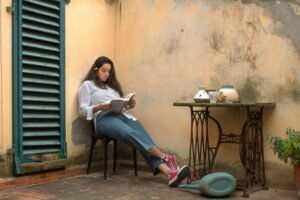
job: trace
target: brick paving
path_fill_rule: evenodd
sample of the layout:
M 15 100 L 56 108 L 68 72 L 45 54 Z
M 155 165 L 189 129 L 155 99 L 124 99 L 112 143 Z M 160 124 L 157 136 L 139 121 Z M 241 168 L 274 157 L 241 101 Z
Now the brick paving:
M 71 200 L 182 200 L 213 199 L 202 196 L 197 190 L 191 190 L 175 188 L 169 188 L 165 177 L 161 175 L 155 176 L 146 172 L 139 172 L 138 178 L 134 176 L 132 171 L 121 170 L 113 174 L 109 174 L 108 180 L 103 180 L 103 174 L 95 173 L 88 175 L 84 175 L 38 184 L 0 191 L 0 200 L 54 200 L 58 199 Z M 262 200 L 298 200 L 297 195 L 295 191 L 270 189 L 268 190 L 261 190 L 251 193 L 249 198 L 241 198 L 242 192 L 238 191 L 234 192 L 228 199 L 232 199 L 237 200 L 241 199 L 245 200 L 249 199 Z

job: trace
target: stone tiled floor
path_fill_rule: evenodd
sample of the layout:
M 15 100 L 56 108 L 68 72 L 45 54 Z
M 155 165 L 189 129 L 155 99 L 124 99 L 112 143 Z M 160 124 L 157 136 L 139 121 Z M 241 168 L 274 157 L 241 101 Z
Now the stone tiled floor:
M 166 183 L 166 178 L 160 175 L 156 176 L 152 176 L 150 173 L 140 172 L 138 177 L 134 176 L 132 171 L 120 171 L 111 175 L 110 175 L 106 181 L 103 178 L 103 174 L 95 173 L 89 175 L 85 175 L 39 184 L 7 190 L 0 191 L 0 200 L 49 200 L 59 199 L 70 200 L 139 200 L 185 200 L 212 199 L 204 197 L 197 190 L 185 190 L 177 188 L 169 188 Z M 241 198 L 242 193 L 239 191 L 234 192 L 228 199 L 232 199 L 236 200 L 240 199 L 259 200 L 296 200 L 298 199 L 295 191 L 278 190 L 274 189 L 267 190 L 262 190 L 251 193 L 249 198 Z

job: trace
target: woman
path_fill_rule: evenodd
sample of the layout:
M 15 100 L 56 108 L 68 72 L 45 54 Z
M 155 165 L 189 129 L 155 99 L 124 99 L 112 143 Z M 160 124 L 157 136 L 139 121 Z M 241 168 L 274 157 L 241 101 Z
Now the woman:
M 140 151 L 149 168 L 152 173 L 156 174 L 160 171 L 168 177 L 168 185 L 171 187 L 175 187 L 184 179 L 188 176 L 189 170 L 187 166 L 179 168 L 175 162 L 174 156 L 163 153 L 160 149 L 156 147 L 150 136 L 138 120 L 124 110 L 124 111 L 120 113 L 110 112 L 111 104 L 107 103 L 112 99 L 122 97 L 123 94 L 121 86 L 117 79 L 113 62 L 108 57 L 103 56 L 96 59 L 79 90 L 79 105 L 80 103 L 79 111 L 81 116 L 88 120 L 94 120 L 96 133 L 100 133 L 111 138 L 119 140 L 129 144 Z M 135 107 L 136 102 L 133 98 L 128 104 L 126 110 Z

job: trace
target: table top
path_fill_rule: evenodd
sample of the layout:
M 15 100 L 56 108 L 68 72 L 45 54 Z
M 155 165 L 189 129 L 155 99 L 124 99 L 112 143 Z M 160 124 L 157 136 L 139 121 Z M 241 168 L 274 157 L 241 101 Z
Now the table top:
M 175 102 L 174 101 L 173 106 L 180 106 L 197 107 L 275 107 L 276 105 L 276 103 L 272 102 L 263 102 L 245 103 L 205 103 L 187 102 Z

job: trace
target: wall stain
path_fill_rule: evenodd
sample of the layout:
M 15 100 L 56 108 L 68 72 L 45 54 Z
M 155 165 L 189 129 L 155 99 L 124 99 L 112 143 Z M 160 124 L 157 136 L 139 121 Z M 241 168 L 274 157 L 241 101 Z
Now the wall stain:
M 119 0 L 105 0 L 105 3 L 109 5 L 112 5 L 118 1 Z
M 276 102 L 288 102 L 292 101 L 295 103 L 299 104 L 300 102 L 300 80 L 293 77 L 289 78 L 290 77 L 286 77 L 286 84 L 284 85 L 278 85 L 273 95 L 274 95 L 273 98 Z
M 250 102 L 256 102 L 259 98 L 260 97 L 260 93 L 261 83 L 259 82 L 257 77 L 247 77 L 245 81 L 245 82 L 242 83 L 240 88 L 238 88 L 239 95 L 240 97 L 240 101 L 243 102 L 249 103 Z
M 247 26 L 251 28 L 253 31 L 253 32 L 257 32 L 258 29 L 253 22 L 249 21 L 247 22 Z
M 210 86 L 213 88 L 218 88 L 222 85 L 226 83 L 228 83 L 227 78 L 228 76 L 229 78 L 230 70 L 227 68 L 223 66 L 225 65 L 219 64 L 215 66 L 213 71 L 215 72 L 211 75 L 210 82 Z M 231 83 L 229 84 L 233 84 L 233 85 L 235 84 Z
M 183 96 L 179 98 L 181 99 L 179 100 L 184 101 L 186 101 L 190 98 L 187 96 Z
M 215 32 L 214 31 L 210 38 L 209 44 L 210 46 L 215 52 L 220 53 L 221 53 L 222 45 L 223 47 L 223 42 L 222 42 L 224 39 L 222 35 Z
M 73 144 L 77 145 L 84 144 L 89 144 L 90 142 L 91 133 L 92 131 L 91 126 L 91 122 L 83 119 L 79 117 L 73 121 L 72 124 L 71 139 L 73 143 Z
M 246 26 L 252 30 L 252 34 L 249 40 L 249 47 L 248 45 L 245 57 L 246 63 L 247 61 L 250 65 L 250 67 L 253 71 L 254 70 L 257 68 L 256 63 L 257 55 L 255 55 L 254 50 L 253 52 L 252 46 L 255 40 L 256 33 L 258 32 L 258 28 L 257 27 L 253 22 L 249 21 L 246 24 L 248 25 Z
M 168 54 L 172 54 L 177 51 L 179 47 L 179 43 L 178 39 L 171 39 L 167 42 L 167 46 L 166 44 L 167 48 L 166 49 Z
M 247 49 L 246 55 L 245 56 L 245 60 L 250 64 L 250 68 L 253 70 L 255 70 L 257 68 L 256 63 L 257 56 L 255 55 L 254 54 L 252 50 L 252 46 L 250 44 Z

